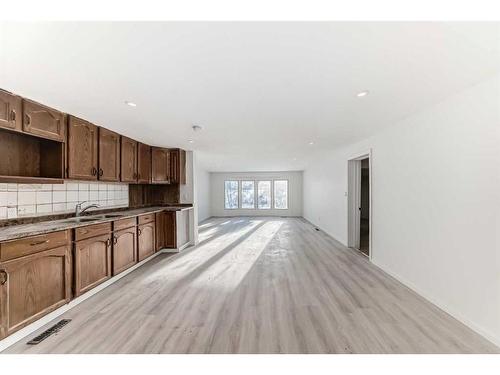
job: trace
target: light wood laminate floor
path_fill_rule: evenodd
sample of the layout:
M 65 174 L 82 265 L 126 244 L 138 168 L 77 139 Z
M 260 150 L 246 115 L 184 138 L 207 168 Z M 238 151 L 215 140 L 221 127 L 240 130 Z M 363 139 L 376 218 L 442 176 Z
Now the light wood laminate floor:
M 367 258 L 349 249 L 345 249 L 324 233 L 315 231 L 309 223 L 300 218 L 213 218 L 200 225 L 200 244 L 175 255 L 161 255 L 58 318 L 73 319 L 62 331 L 36 346 L 26 346 L 27 340 L 39 333 L 42 329 L 6 350 L 7 353 L 482 353 L 499 352 L 496 347 L 371 264 Z

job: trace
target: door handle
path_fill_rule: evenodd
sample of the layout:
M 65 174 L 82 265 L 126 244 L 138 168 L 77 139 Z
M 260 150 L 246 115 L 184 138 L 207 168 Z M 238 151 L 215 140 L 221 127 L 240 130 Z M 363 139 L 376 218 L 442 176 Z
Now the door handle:
M 0 285 L 4 285 L 8 280 L 8 273 L 4 270 L 0 270 Z

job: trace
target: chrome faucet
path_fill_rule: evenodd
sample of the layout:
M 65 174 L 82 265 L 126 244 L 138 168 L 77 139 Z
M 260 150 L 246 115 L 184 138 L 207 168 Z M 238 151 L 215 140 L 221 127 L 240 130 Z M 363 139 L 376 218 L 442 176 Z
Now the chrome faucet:
M 92 208 L 98 208 L 99 206 L 100 205 L 94 204 L 89 205 L 83 209 L 82 208 L 82 204 L 86 202 L 87 201 L 83 201 L 81 202 L 76 204 L 75 209 L 75 217 L 79 217 L 80 216 L 89 209 Z

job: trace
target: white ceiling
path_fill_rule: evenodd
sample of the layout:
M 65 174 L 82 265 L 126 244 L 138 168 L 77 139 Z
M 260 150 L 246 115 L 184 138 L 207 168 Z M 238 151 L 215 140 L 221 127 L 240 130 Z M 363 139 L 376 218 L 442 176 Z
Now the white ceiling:
M 198 151 L 203 164 L 211 171 L 299 170 L 304 168 L 311 153 L 334 148 L 363 138 L 500 70 L 499 23 L 359 23 L 352 22 L 224 23 L 208 22 L 116 23 L 0 23 L 0 87 L 42 102 L 152 145 L 177 146 Z M 370 89 L 370 95 L 360 100 L 355 93 Z M 190 129 L 194 123 L 203 126 L 203 131 L 195 133 Z M 138 103 L 135 108 L 124 105 L 126 100 Z

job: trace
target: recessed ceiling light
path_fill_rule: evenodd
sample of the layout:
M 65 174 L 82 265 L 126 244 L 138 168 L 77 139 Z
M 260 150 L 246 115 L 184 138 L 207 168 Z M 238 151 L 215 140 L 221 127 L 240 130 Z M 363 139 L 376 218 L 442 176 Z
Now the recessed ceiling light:
M 311 141 L 310 140 L 309 145 L 313 145 L 314 143 L 315 142 Z
M 201 126 L 197 125 L 193 125 L 192 127 L 193 131 L 197 132 L 202 130 L 203 128 Z
M 125 104 L 129 105 L 127 106 L 136 107 L 137 105 L 137 104 L 133 102 L 129 101 L 125 101 Z
M 193 143 L 194 141 L 190 139 L 191 140 L 188 140 L 189 143 Z
M 357 94 L 357 97 L 364 97 L 368 95 L 369 93 L 369 92 L 367 89 L 366 91 L 362 91 Z

